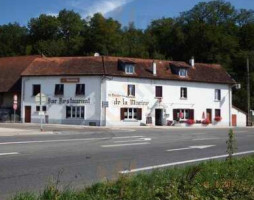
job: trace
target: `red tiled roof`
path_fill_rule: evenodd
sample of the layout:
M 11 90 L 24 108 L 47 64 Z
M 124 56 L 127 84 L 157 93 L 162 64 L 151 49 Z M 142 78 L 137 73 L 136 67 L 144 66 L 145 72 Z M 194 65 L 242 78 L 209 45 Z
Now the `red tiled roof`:
M 22 74 L 22 75 L 27 76 L 49 76 L 70 75 L 102 75 L 104 74 L 102 64 L 102 58 L 100 57 L 54 57 L 50 58 L 46 57 L 41 57 L 34 60 Z
M 183 81 L 206 82 L 213 83 L 234 84 L 235 82 L 228 74 L 220 65 L 210 64 L 206 64 L 196 63 L 194 68 L 185 62 L 145 59 L 134 58 L 114 57 L 106 56 L 102 57 L 100 56 L 98 57 L 54 57 L 50 58 L 44 57 L 36 58 L 27 68 L 22 74 L 24 76 L 54 76 L 83 75 L 103 75 L 124 77 L 143 78 L 155 79 L 172 80 Z M 125 74 L 124 70 L 119 70 L 119 62 L 135 63 L 135 74 Z M 171 67 L 179 67 L 188 68 L 188 77 L 182 78 L 177 75 L 172 73 Z M 152 63 L 155 61 L 157 64 L 157 74 L 155 77 L 152 72 Z
M 38 57 L 39 56 L 20 56 L 18 57 L 4 57 L 0 58 L 0 92 L 5 92 L 12 91 L 21 90 L 20 86 L 17 86 L 17 82 L 20 81 L 21 75 L 21 74 L 29 65 L 32 61 Z

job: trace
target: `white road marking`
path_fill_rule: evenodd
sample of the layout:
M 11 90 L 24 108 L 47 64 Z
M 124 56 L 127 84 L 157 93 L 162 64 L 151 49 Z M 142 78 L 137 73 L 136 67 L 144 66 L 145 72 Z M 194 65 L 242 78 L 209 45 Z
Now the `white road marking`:
M 142 136 L 129 136 L 127 137 L 117 137 L 109 138 L 111 137 L 99 138 L 86 138 L 74 139 L 70 139 L 54 140 L 47 140 L 31 141 L 25 141 L 9 142 L 4 142 L 0 143 L 0 145 L 4 145 L 17 144 L 25 144 L 42 143 L 46 143 L 63 142 L 67 142 L 84 141 L 88 141 L 101 140 L 118 139 L 126 139 L 131 138 L 144 137 Z
M 10 152 L 8 153 L 0 153 L 0 156 L 11 155 L 16 155 L 20 153 L 16 152 Z
M 124 139 L 137 138 L 142 138 L 145 136 L 124 136 L 122 137 L 112 137 L 112 139 Z
M 147 141 L 151 141 L 151 138 L 138 138 L 140 139 L 132 140 L 127 140 L 123 141 L 125 140 L 119 141 L 114 141 L 114 143 L 119 143 L 132 142 L 136 142 Z
M 216 145 L 201 145 L 199 146 L 190 146 L 186 148 L 172 149 L 166 150 L 167 152 L 178 151 L 184 150 L 195 149 L 204 149 L 209 148 L 214 146 Z
M 134 143 L 120 144 L 106 145 L 102 145 L 100 146 L 104 148 L 113 147 L 118 147 L 127 146 L 142 145 L 146 145 L 151 143 L 148 142 L 145 142 L 141 143 Z
M 199 138 L 195 139 L 191 139 L 194 141 L 199 141 L 210 140 L 214 140 L 223 139 L 221 138 Z
M 129 170 L 120 171 L 119 173 L 124 174 L 133 173 L 141 171 L 145 171 L 154 169 L 163 168 L 167 167 L 180 165 L 189 163 L 193 163 L 203 161 L 212 160 L 214 159 L 225 158 L 229 156 L 226 154 L 222 155 L 221 155 L 209 157 L 197 159 L 183 161 L 170 163 L 158 165 L 151 166 Z M 233 154 L 233 156 L 236 156 L 248 154 L 253 154 L 254 152 L 254 150 L 250 151 L 240 152 Z

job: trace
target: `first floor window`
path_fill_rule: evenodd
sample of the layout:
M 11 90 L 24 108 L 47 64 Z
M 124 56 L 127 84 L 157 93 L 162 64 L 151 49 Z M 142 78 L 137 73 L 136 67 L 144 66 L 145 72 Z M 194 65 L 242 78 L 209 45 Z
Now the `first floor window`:
M 41 85 L 33 85 L 33 96 L 35 96 L 40 93 L 41 93 Z
M 85 95 L 85 84 L 77 84 L 76 87 L 76 95 Z
M 162 86 L 156 86 L 155 89 L 155 96 L 158 98 L 162 98 L 163 93 L 162 88 Z
M 134 98 L 135 94 L 135 85 L 128 85 L 128 96 L 133 96 Z
M 194 110 L 192 109 L 174 109 L 173 112 L 173 120 L 186 120 L 190 119 L 194 120 Z
M 126 120 L 124 119 L 129 120 L 127 119 L 134 120 L 142 120 L 142 109 L 140 108 L 121 108 L 121 120 Z
M 55 87 L 55 95 L 64 95 L 64 85 L 62 84 L 56 84 Z
M 183 87 L 181 87 L 180 92 L 180 98 L 183 99 L 187 99 L 187 88 Z
M 220 101 L 221 99 L 221 90 L 219 89 L 215 89 L 215 99 L 216 101 Z
M 84 119 L 84 108 L 85 110 L 84 106 L 66 106 L 66 118 L 69 119 L 67 118 L 80 119 Z

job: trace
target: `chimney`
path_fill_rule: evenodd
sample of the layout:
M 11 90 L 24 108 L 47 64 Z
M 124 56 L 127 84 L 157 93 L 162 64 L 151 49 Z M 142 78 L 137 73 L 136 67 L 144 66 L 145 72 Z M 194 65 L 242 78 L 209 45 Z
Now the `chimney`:
M 192 58 L 190 60 L 190 64 L 193 68 L 195 65 L 195 60 L 193 55 Z
M 157 75 L 157 65 L 155 61 L 153 61 L 152 69 L 154 77 L 155 76 Z

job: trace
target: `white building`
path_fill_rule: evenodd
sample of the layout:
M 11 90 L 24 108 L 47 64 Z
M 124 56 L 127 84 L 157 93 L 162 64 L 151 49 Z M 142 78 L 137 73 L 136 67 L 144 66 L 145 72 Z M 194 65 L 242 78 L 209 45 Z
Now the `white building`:
M 232 126 L 232 87 L 235 82 L 220 65 L 194 63 L 194 59 L 190 64 L 183 62 L 142 59 L 136 59 L 113 57 L 99 57 L 37 58 L 32 62 L 22 74 L 22 112 L 21 114 L 23 122 L 31 122 L 36 123 L 40 121 L 39 111 L 45 111 L 45 123 L 77 124 L 103 126 L 129 126 L 152 125 L 198 126 Z M 46 103 L 40 106 L 35 102 L 35 96 L 39 93 L 44 93 L 48 98 Z

